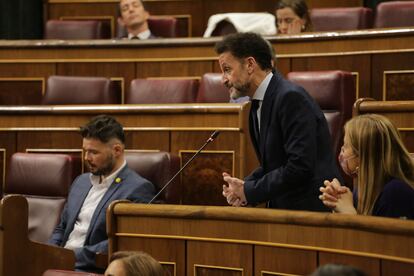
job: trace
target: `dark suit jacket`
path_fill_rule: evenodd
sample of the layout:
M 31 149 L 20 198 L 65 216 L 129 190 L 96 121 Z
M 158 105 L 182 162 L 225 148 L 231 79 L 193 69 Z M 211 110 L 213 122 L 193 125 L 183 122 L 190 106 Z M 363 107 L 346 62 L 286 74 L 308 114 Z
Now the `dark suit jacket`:
M 251 137 L 260 165 L 251 175 L 245 178 L 244 188 L 247 201 L 251 204 L 255 204 L 268 201 L 268 207 L 284 209 L 320 211 L 328 211 L 319 199 L 319 187 L 323 185 L 323 180 L 341 177 L 340 176 L 333 154 L 330 135 L 326 120 L 318 105 L 304 89 L 284 79 L 277 71 L 273 76 L 265 93 L 261 110 L 260 133 L 260 141 L 256 140 L 252 126 L 252 112 L 250 116 L 250 129 Z
M 127 199 L 134 202 L 149 202 L 155 194 L 155 188 L 149 181 L 141 177 L 126 166 L 119 172 L 117 178 L 122 178 L 120 183 L 113 182 L 110 186 L 97 206 L 92 217 L 85 240 L 84 247 L 75 250 L 76 262 L 75 269 L 94 272 L 102 272 L 95 265 L 95 253 L 100 252 L 106 253 L 108 250 L 108 239 L 106 229 L 106 209 L 112 201 L 120 199 Z M 48 243 L 64 247 L 67 241 L 76 221 L 81 208 L 88 193 L 92 186 L 89 177 L 89 173 L 85 173 L 76 178 L 71 188 L 68 198 L 61 216 L 60 223 L 55 229 Z

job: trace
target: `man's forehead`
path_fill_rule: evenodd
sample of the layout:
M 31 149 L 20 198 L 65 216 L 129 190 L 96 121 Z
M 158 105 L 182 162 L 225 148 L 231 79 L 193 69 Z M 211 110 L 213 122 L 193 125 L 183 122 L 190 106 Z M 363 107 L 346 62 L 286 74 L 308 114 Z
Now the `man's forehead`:
M 90 138 L 86 137 L 84 138 L 83 138 L 82 142 L 84 146 L 92 146 L 97 147 L 95 146 L 100 146 L 104 145 L 104 143 L 98 139 L 96 138 Z
M 221 67 L 225 66 L 234 67 L 241 66 L 244 64 L 245 60 L 244 58 L 239 58 L 235 56 L 229 52 L 226 52 L 219 56 L 219 64 Z
M 100 139 L 94 138 L 85 137 L 82 142 L 84 146 L 97 147 L 111 147 L 115 144 L 122 144 L 122 142 L 117 138 L 110 138 L 109 141 L 105 142 L 101 141 Z
M 121 5 L 136 3 L 141 3 L 141 1 L 139 0 L 121 0 L 120 2 L 120 6 Z

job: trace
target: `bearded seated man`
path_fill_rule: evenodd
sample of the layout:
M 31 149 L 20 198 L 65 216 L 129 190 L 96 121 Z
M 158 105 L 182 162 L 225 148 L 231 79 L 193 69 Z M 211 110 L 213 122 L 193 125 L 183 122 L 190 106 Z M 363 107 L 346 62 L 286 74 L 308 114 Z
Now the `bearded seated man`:
M 103 269 L 97 267 L 95 261 L 96 253 L 108 253 L 108 239 L 106 229 L 106 209 L 113 200 L 125 199 L 135 202 L 149 202 L 156 193 L 153 184 L 128 168 L 124 157 L 125 137 L 122 125 L 111 116 L 101 115 L 94 118 L 80 129 L 83 141 L 84 158 L 90 172 L 78 176 L 73 183 L 65 206 L 61 215 L 60 223 L 55 229 L 48 243 L 74 250 L 76 259 L 75 270 L 99 273 L 103 273 Z

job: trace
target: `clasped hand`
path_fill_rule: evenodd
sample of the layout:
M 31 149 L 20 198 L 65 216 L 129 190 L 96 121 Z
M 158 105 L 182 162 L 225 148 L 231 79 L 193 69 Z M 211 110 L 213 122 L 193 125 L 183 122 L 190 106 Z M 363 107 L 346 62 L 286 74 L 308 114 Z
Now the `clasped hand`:
M 324 180 L 324 187 L 320 187 L 320 191 L 323 193 L 318 197 L 323 203 L 326 206 L 332 209 L 336 212 L 341 213 L 356 214 L 356 211 L 353 205 L 353 196 L 351 191 L 348 187 L 342 186 L 335 177 L 332 181 Z
M 226 197 L 228 204 L 233 206 L 236 207 L 245 206 L 247 205 L 247 201 L 244 192 L 244 181 L 240 179 L 232 177 L 227 173 L 223 173 L 223 180 L 229 185 L 223 185 L 223 191 L 222 193 L 224 197 Z

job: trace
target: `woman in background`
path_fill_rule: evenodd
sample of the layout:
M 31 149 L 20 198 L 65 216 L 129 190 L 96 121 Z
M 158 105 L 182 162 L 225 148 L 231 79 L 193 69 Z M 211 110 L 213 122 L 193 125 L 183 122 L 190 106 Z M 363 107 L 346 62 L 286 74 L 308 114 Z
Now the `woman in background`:
M 275 10 L 278 34 L 299 34 L 302 32 L 307 32 L 312 31 L 312 25 L 307 5 L 305 0 L 281 0 L 277 2 Z
M 322 194 L 320 198 L 324 204 L 339 213 L 357 214 L 399 218 L 414 219 L 414 163 L 403 143 L 395 126 L 384 116 L 373 114 L 367 114 L 352 118 L 345 126 L 344 144 L 339 157 L 339 161 L 344 172 L 354 178 L 354 197 L 349 188 L 342 186 L 337 179 L 324 182 L 325 187 L 321 187 Z
M 105 272 L 104 276 L 161 276 L 170 275 L 162 268 L 161 264 L 148 254 L 140 251 L 120 251 L 115 253 L 111 256 L 111 260 L 109 265 Z

